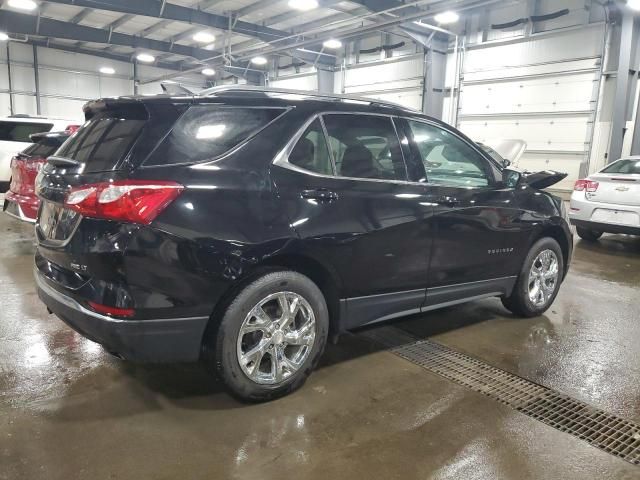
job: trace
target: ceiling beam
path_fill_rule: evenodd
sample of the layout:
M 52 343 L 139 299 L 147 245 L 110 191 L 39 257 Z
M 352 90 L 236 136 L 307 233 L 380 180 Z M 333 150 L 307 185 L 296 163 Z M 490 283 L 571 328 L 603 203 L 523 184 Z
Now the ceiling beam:
M 229 31 L 229 17 L 222 15 L 207 12 L 166 2 L 159 2 L 155 0 L 102 0 L 98 2 L 94 0 L 47 0 L 47 2 L 92 8 L 170 20 L 205 26 L 218 30 Z M 270 42 L 282 38 L 288 37 L 290 33 L 236 19 L 233 23 L 232 32 L 259 39 L 266 42 Z M 329 58 L 321 60 L 321 63 L 329 64 L 333 61 Z M 312 61 L 316 59 L 309 55 L 308 60 Z
M 7 33 L 42 36 L 88 42 L 125 46 L 137 49 L 143 49 L 177 54 L 198 59 L 210 58 L 214 52 L 202 49 L 166 42 L 138 37 L 97 28 L 73 24 L 68 22 L 3 10 L 0 10 L 0 28 Z
M 70 23 L 76 24 L 80 22 L 89 15 L 92 11 L 92 10 L 88 8 L 84 8 L 69 20 Z

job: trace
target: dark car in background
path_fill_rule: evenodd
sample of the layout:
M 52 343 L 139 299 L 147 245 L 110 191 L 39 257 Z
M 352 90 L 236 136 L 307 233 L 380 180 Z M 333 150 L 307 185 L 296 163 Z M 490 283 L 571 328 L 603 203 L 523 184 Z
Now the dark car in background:
M 40 170 L 46 162 L 47 158 L 57 150 L 71 134 L 69 131 L 31 134 L 30 138 L 33 143 L 12 158 L 10 163 L 11 173 L 11 180 L 9 188 L 5 195 L 3 208 L 4 212 L 21 220 L 29 222 L 35 222 L 39 205 L 39 200 L 35 192 L 35 180 Z
M 35 276 L 39 295 L 49 309 L 76 330 L 124 359 L 139 361 L 203 361 L 219 374 L 234 395 L 247 400 L 266 400 L 283 395 L 302 385 L 322 354 L 328 337 L 364 325 L 486 297 L 500 297 L 507 308 L 521 316 L 539 315 L 551 305 L 566 274 L 571 257 L 572 239 L 561 200 L 532 186 L 518 172 L 506 169 L 456 129 L 415 111 L 378 101 L 298 92 L 239 87 L 208 90 L 197 96 L 130 97 L 92 101 L 85 106 L 86 123 L 45 165 L 36 184 L 41 204 L 36 227 Z

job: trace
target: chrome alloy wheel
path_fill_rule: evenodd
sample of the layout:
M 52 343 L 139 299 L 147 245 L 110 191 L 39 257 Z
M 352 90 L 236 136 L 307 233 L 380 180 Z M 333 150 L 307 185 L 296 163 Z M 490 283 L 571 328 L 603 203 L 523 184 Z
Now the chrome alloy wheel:
M 316 325 L 314 313 L 308 301 L 299 294 L 291 292 L 279 292 L 266 297 L 250 310 L 243 322 L 238 335 L 237 346 L 237 356 L 240 367 L 247 377 L 256 383 L 272 385 L 281 383 L 297 372 L 307 359 L 314 345 L 316 334 Z
M 528 282 L 528 293 L 530 301 L 537 307 L 545 306 L 556 289 L 559 275 L 559 266 L 558 259 L 555 252 L 547 248 L 538 254 L 533 263 L 530 272 Z

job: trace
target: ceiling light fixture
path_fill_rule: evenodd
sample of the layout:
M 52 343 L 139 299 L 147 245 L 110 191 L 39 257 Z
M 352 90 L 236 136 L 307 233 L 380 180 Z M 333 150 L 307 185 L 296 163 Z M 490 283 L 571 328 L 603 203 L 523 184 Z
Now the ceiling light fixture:
M 9 38 L 8 34 L 3 32 L 0 32 L 0 41 L 7 41 Z
M 211 76 L 215 75 L 215 70 L 211 68 L 205 68 L 200 72 L 204 75 L 207 76 Z
M 8 6 L 12 8 L 23 10 L 31 11 L 37 9 L 38 5 L 35 1 L 31 0 L 8 0 Z
M 263 65 L 267 64 L 268 61 L 265 57 L 259 56 L 252 58 L 251 61 L 253 64 L 262 66 Z
M 111 75 L 115 73 L 115 69 L 114 69 L 111 67 L 104 66 L 99 69 L 99 72 L 103 74 Z
M 200 31 L 193 35 L 193 40 L 199 43 L 209 44 L 215 41 L 215 37 L 216 36 L 206 31 Z
M 152 55 L 146 53 L 142 53 L 137 55 L 136 59 L 141 62 L 146 63 L 151 63 L 155 61 L 155 57 Z
M 323 45 L 324 47 L 330 49 L 338 49 L 342 47 L 342 43 L 340 40 L 334 39 L 329 39 L 325 41 L 324 40 Z
M 635 10 L 640 11 L 640 0 L 627 0 L 627 6 L 633 10 Z
M 288 5 L 291 8 L 302 11 L 308 11 L 314 9 L 318 7 L 318 0 L 289 0 Z
M 436 15 L 435 16 L 434 18 L 437 23 L 442 24 L 449 24 L 457 22 L 459 20 L 459 16 L 456 12 L 450 11 L 446 11 Z

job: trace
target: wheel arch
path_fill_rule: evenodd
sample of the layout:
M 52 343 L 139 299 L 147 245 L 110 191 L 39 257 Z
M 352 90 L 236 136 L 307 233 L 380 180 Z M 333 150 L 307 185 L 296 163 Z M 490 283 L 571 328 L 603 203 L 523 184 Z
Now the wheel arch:
M 530 248 L 538 241 L 543 238 L 552 238 L 557 241 L 561 249 L 563 257 L 563 278 L 565 277 L 568 271 L 572 249 L 571 238 L 559 224 L 555 223 L 548 223 L 539 230 L 530 243 L 529 248 Z

